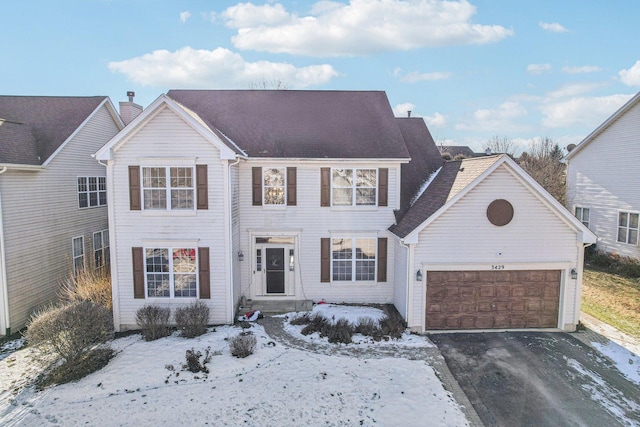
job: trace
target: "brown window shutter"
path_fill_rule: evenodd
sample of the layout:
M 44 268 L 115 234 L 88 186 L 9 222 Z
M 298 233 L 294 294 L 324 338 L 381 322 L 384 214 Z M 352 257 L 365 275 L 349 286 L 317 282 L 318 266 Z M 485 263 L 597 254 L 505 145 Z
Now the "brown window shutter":
M 252 167 L 252 202 L 253 206 L 262 206 L 262 167 Z
M 143 247 L 133 247 L 132 250 L 133 281 L 134 291 L 134 298 L 139 299 L 145 299 L 144 273 L 144 264 Z
M 377 278 L 377 282 L 387 282 L 387 238 L 378 238 L 378 253 Z
M 130 206 L 130 210 L 141 210 L 141 196 L 140 173 L 140 166 L 129 166 L 129 186 Z
M 378 171 L 378 206 L 388 206 L 388 168 L 380 168 Z
M 209 247 L 198 247 L 199 273 L 199 289 L 200 299 L 210 299 L 210 268 Z
M 287 206 L 297 206 L 297 167 L 289 167 L 286 169 L 287 173 Z
M 208 209 L 208 172 L 207 165 L 196 165 L 196 189 L 197 209 L 202 210 Z
M 321 207 L 328 207 L 332 204 L 330 202 L 331 192 L 331 168 L 321 168 Z
M 330 249 L 330 238 L 321 238 L 321 282 L 331 282 L 330 271 L 331 252 Z

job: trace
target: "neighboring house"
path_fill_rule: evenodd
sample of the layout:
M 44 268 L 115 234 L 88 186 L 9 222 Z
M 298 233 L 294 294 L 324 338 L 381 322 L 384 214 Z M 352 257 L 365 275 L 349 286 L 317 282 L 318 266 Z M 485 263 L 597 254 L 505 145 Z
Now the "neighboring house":
M 587 226 L 598 236 L 597 249 L 640 260 L 639 238 L 640 220 L 640 171 L 638 149 L 640 145 L 640 93 L 638 93 L 568 153 L 563 160 L 567 163 L 567 207 Z
M 92 154 L 125 126 L 107 97 L 68 97 L 0 96 L 0 335 L 17 331 L 24 326 L 33 310 L 55 300 L 61 281 L 85 268 L 95 268 L 108 263 L 109 249 L 107 212 L 106 169 L 92 158 Z
M 395 118 L 384 92 L 322 91 L 220 91 L 174 90 L 162 95 L 96 154 L 98 160 L 107 163 L 114 315 L 117 330 L 136 328 L 135 312 L 148 303 L 174 307 L 201 300 L 211 308 L 210 323 L 232 323 L 240 304 L 257 308 L 275 304 L 292 309 L 309 308 L 312 301 L 359 303 L 394 303 L 413 330 L 542 327 L 554 329 L 574 329 L 577 322 L 583 244 L 594 236 L 507 157 L 490 157 L 462 162 L 444 163 L 422 118 Z M 463 277 L 475 277 L 473 293 L 479 302 L 470 301 L 467 287 L 449 291 L 448 300 L 459 299 L 466 311 L 456 316 L 465 321 L 424 322 L 435 301 L 426 293 L 451 277 L 433 276 L 433 272 L 467 270 Z M 496 199 L 511 200 L 514 221 L 501 227 L 490 224 L 482 212 Z M 484 310 L 526 317 L 506 324 L 499 315 L 490 322 L 479 314 L 472 324 L 467 321 L 469 302 Z M 486 272 L 500 284 L 487 281 Z M 504 203 L 499 203 L 499 212 L 504 214 Z

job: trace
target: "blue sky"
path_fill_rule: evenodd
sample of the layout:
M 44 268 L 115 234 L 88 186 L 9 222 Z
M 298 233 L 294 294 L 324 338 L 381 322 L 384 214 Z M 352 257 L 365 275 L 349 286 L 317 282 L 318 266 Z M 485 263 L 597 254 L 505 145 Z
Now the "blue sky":
M 531 0 L 480 0 L 458 1 L 414 0 L 268 1 L 244 2 L 233 1 L 83 0 L 34 0 L 9 3 L 0 14 L 0 35 L 3 39 L 0 95 L 109 95 L 116 106 L 130 89 L 136 92 L 135 101 L 145 107 L 166 90 L 184 88 L 254 88 L 279 82 L 290 89 L 347 90 L 385 90 L 397 115 L 406 115 L 406 109 L 425 119 L 437 144 L 468 145 L 478 151 L 494 136 L 510 138 L 524 149 L 536 138 L 550 137 L 563 146 L 578 142 L 640 90 L 640 52 L 636 49 L 640 34 L 640 1 Z

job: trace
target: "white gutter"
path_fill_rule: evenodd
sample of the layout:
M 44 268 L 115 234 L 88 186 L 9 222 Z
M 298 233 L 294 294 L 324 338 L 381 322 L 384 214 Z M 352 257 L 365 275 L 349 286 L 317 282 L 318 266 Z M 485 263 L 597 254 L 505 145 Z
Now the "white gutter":
M 36 171 L 45 170 L 46 168 L 45 166 L 41 165 L 16 164 L 14 164 L 0 163 L 0 168 L 3 168 L 0 172 L 0 174 L 7 170 L 7 169 L 23 171 Z
M 2 210 L 2 194 L 0 191 L 0 274 L 0 308 L 3 315 L 0 319 L 0 335 L 6 334 L 10 329 L 10 324 L 7 281 L 6 262 L 5 253 L 4 228 Z M 1 174 L 7 171 L 7 166 L 1 166 L 0 173 Z

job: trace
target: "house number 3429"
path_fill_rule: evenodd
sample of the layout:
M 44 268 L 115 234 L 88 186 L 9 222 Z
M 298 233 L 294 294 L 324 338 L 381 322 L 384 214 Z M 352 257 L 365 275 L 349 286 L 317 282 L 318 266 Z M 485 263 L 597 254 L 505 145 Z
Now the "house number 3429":
M 491 270 L 504 270 L 505 268 L 505 266 L 503 265 L 492 265 L 491 268 Z

